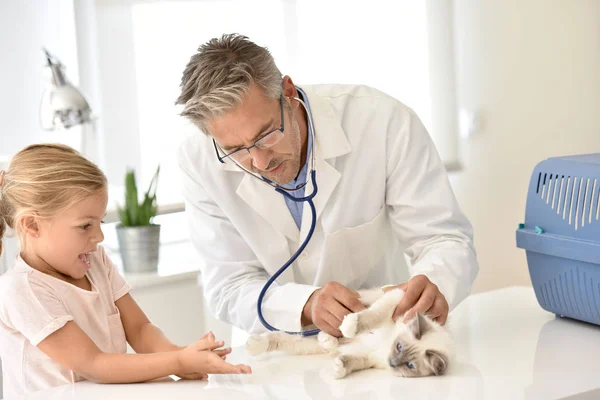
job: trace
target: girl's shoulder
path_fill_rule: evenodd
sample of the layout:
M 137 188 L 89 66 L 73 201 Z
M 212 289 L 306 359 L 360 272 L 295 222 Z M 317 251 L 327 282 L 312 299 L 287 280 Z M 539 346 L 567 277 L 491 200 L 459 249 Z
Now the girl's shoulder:
M 23 290 L 30 290 L 32 283 L 44 286 L 43 278 L 41 273 L 30 267 L 19 257 L 15 260 L 15 264 L 2 275 L 0 277 L 0 298 L 4 297 L 8 297 L 18 293 L 23 294 Z
M 24 290 L 28 284 L 28 273 L 20 270 L 16 270 L 16 266 L 9 269 L 3 274 L 0 277 L 0 307 L 6 300 L 11 298 Z
M 21 259 L 21 263 L 17 262 L 14 267 L 10 269 L 0 277 L 0 314 L 4 314 L 13 309 L 21 310 L 25 309 L 29 310 L 33 308 L 35 304 L 43 305 L 47 301 L 56 302 L 60 302 L 60 288 L 55 287 L 52 282 L 52 278 L 28 266 Z

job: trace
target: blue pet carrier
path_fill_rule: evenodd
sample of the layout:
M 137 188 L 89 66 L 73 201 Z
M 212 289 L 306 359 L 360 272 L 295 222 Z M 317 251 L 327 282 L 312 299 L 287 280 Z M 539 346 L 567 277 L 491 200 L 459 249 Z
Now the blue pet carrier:
M 531 176 L 526 204 L 525 221 L 516 232 L 517 247 L 525 249 L 532 284 L 538 301 L 542 308 L 559 316 L 564 316 L 600 325 L 600 154 L 550 158 L 537 164 Z

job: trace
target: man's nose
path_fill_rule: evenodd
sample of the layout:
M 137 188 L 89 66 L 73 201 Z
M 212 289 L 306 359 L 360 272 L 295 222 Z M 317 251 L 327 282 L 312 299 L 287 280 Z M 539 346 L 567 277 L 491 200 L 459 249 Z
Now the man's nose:
M 270 151 L 261 149 L 257 147 L 253 147 L 250 151 L 250 154 L 252 158 L 252 163 L 255 168 L 261 170 L 266 170 L 272 158 Z

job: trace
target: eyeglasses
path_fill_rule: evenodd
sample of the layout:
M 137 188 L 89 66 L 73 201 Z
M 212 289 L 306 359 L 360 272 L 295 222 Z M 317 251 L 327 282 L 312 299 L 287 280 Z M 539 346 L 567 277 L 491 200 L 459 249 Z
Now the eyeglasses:
M 238 163 L 242 163 L 251 157 L 250 149 L 256 147 L 263 150 L 272 147 L 281 141 L 284 136 L 284 124 L 283 101 L 283 96 L 280 96 L 280 108 L 281 126 L 265 134 L 255 141 L 253 145 L 249 147 L 243 147 L 227 154 L 219 147 L 213 138 L 213 143 L 217 157 L 221 163 L 225 163 L 226 159 L 231 159 Z M 226 155 L 222 156 L 219 154 L 219 150 Z

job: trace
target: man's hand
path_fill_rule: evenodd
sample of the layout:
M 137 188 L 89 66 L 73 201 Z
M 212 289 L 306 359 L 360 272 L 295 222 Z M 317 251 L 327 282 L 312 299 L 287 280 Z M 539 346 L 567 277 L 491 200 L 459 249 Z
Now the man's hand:
M 343 336 L 338 329 L 345 315 L 354 312 L 359 312 L 365 308 L 363 304 L 359 301 L 359 294 L 336 282 L 329 282 L 322 288 L 315 291 L 308 300 L 304 307 L 302 315 L 302 322 L 303 326 L 313 324 L 323 331 L 337 337 Z
M 398 287 L 406 292 L 393 314 L 393 320 L 396 320 L 399 316 L 404 315 L 404 322 L 408 322 L 418 313 L 424 313 L 442 325 L 446 323 L 449 310 L 449 306 L 443 294 L 439 291 L 438 287 L 434 284 L 424 275 L 417 275 L 405 283 L 399 285 L 386 287 L 385 291 L 391 290 Z

